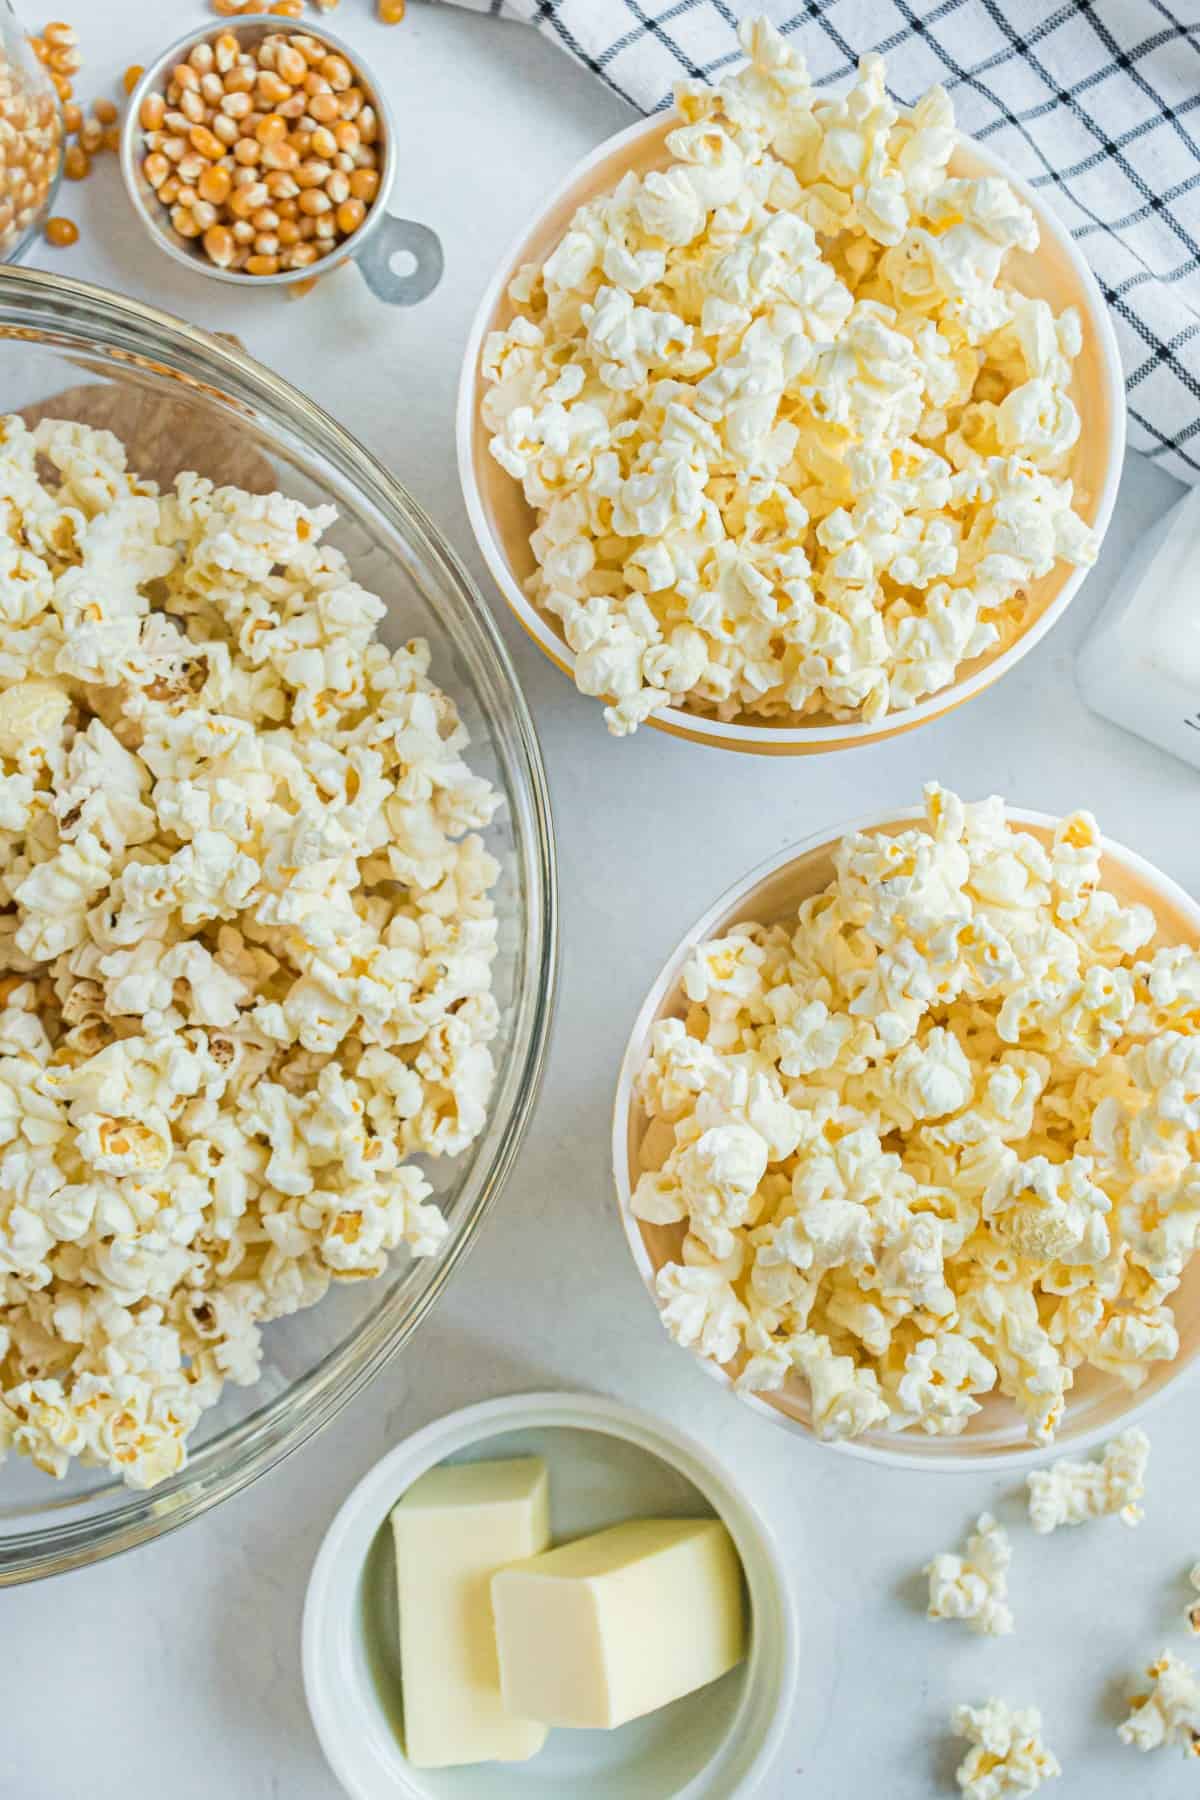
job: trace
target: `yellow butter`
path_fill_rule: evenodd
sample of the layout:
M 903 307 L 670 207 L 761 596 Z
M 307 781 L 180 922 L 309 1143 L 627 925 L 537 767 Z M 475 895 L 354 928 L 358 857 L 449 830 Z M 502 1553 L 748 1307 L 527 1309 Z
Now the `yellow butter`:
M 489 1587 L 492 1576 L 500 1566 L 539 1553 L 549 1542 L 548 1486 L 545 1464 L 537 1457 L 439 1467 L 418 1479 L 392 1511 L 398 1585 L 406 1755 L 413 1766 L 433 1768 L 490 1760 L 521 1761 L 533 1756 L 545 1742 L 546 1727 L 511 1716 L 502 1703 Z
M 747 1651 L 742 1569 L 729 1532 L 718 1519 L 630 1521 L 499 1571 L 491 1581 L 504 1704 L 514 1716 L 572 1728 L 613 1727 L 652 1711 L 711 1682 L 741 1661 Z

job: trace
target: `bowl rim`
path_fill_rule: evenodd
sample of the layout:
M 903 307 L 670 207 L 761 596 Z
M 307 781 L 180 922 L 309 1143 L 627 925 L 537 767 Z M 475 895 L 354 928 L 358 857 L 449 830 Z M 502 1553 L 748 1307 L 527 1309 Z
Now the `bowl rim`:
M 0 341 L 37 339 L 63 350 L 103 347 L 115 361 L 179 381 L 181 398 L 198 388 L 226 405 L 273 418 L 369 503 L 421 563 L 462 600 L 455 647 L 488 698 L 489 724 L 503 775 L 524 904 L 519 951 L 525 979 L 516 997 L 512 1064 L 498 1071 L 488 1125 L 469 1154 L 478 1154 L 490 1130 L 497 1134 L 488 1165 L 472 1171 L 475 1192 L 425 1289 L 395 1319 L 386 1299 L 309 1373 L 198 1450 L 183 1470 L 146 1492 L 135 1491 L 104 1513 L 0 1535 L 0 1588 L 56 1574 L 121 1553 L 177 1528 L 241 1491 L 314 1436 L 413 1335 L 454 1275 L 510 1174 L 536 1104 L 548 1054 L 557 982 L 560 931 L 556 852 L 549 786 L 537 732 L 510 656 L 470 574 L 427 513 L 365 445 L 301 390 L 235 345 L 139 300 L 47 271 L 0 264 Z M 46 1514 L 86 1505 L 93 1495 L 52 1497 L 48 1479 Z
M 346 1605 L 348 1540 L 359 1537 L 370 1514 L 372 1541 L 398 1499 L 420 1475 L 449 1457 L 511 1431 L 542 1428 L 587 1430 L 637 1445 L 682 1474 L 705 1498 L 733 1535 L 751 1595 L 754 1623 L 743 1702 L 707 1766 L 726 1749 L 753 1700 L 763 1698 L 753 1677 L 765 1675 L 780 1699 L 761 1728 L 756 1749 L 739 1777 L 738 1794 L 752 1795 L 776 1757 L 788 1728 L 799 1671 L 799 1625 L 795 1596 L 773 1530 L 729 1467 L 706 1445 L 645 1409 L 590 1391 L 545 1390 L 510 1394 L 468 1405 L 437 1418 L 397 1444 L 365 1472 L 338 1507 L 323 1536 L 310 1572 L 302 1614 L 301 1657 L 305 1698 L 316 1735 L 332 1772 L 353 1800 L 376 1800 L 376 1791 L 359 1782 L 344 1749 L 348 1726 L 326 1682 L 332 1644 L 340 1636 L 338 1610 Z M 674 1800 L 713 1800 L 701 1784 L 706 1770 L 699 1770 Z M 424 1800 L 429 1790 L 413 1778 L 400 1789 L 413 1800 Z M 349 1578 L 356 1584 L 362 1566 L 360 1561 Z
M 677 117 L 673 108 L 642 119 L 611 136 L 575 164 L 506 248 L 485 288 L 468 332 L 458 384 L 455 430 L 460 483 L 475 541 L 492 577 L 518 621 L 552 662 L 573 681 L 574 655 L 562 635 L 534 607 L 515 578 L 489 520 L 476 475 L 474 443 L 483 388 L 480 366 L 483 343 L 494 313 L 528 243 L 542 222 L 598 165 L 660 133 Z M 714 747 L 758 753 L 819 753 L 880 741 L 931 721 L 976 696 L 1014 667 L 1060 619 L 1094 564 L 1071 569 L 1057 594 L 1037 619 L 1002 652 L 965 680 L 953 682 L 910 707 L 871 722 L 857 719 L 823 725 L 751 725 L 717 720 L 683 707 L 665 707 L 647 717 L 650 727 Z M 1100 354 L 1109 421 L 1109 439 L 1105 477 L 1092 527 L 1099 551 L 1109 527 L 1122 472 L 1127 432 L 1124 380 L 1114 326 L 1095 274 L 1060 217 L 1007 161 L 971 135 L 958 131 L 955 146 L 965 148 L 991 174 L 1004 178 L 1035 214 L 1040 233 L 1052 238 L 1071 266 Z
M 654 1288 L 656 1271 L 647 1252 L 632 1205 L 629 1150 L 629 1126 L 635 1078 L 641 1066 L 649 1028 L 665 998 L 677 986 L 686 958 L 759 884 L 798 859 L 837 845 L 848 836 L 896 824 L 925 822 L 923 808 L 903 808 L 858 817 L 834 828 L 822 828 L 761 862 L 733 883 L 693 922 L 666 958 L 638 1009 L 620 1065 L 612 1111 L 611 1152 L 616 1205 L 626 1243 L 649 1300 L 659 1314 Z M 1026 1469 L 1046 1460 L 1084 1453 L 1129 1427 L 1200 1370 L 1200 1349 L 1186 1361 L 1172 1364 L 1160 1387 L 1131 1401 L 1113 1420 L 1044 1445 L 1024 1445 L 989 1452 L 963 1453 L 964 1437 L 945 1437 L 935 1441 L 949 1447 L 944 1455 L 927 1450 L 924 1454 L 899 1447 L 912 1440 L 912 1433 L 893 1433 L 894 1448 L 860 1438 L 823 1439 L 804 1422 L 781 1411 L 758 1393 L 740 1390 L 721 1366 L 691 1350 L 685 1352 L 702 1372 L 757 1415 L 827 1451 L 918 1474 L 971 1474 Z M 1200 903 L 1169 876 L 1129 847 L 1102 835 L 1101 851 L 1126 867 L 1192 922 L 1200 945 Z M 1058 816 L 1005 804 L 1009 825 L 1051 828 L 1061 821 Z

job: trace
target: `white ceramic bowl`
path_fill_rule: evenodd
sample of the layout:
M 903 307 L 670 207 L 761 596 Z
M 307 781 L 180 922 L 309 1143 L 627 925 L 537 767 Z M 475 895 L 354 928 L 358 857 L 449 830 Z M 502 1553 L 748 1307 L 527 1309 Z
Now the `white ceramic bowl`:
M 914 810 L 849 822 L 834 833 L 824 831 L 778 854 L 728 889 L 686 934 L 654 982 L 635 1020 L 619 1076 L 613 1119 L 613 1165 L 618 1209 L 634 1262 L 652 1298 L 658 1268 L 677 1259 L 685 1228 L 653 1226 L 635 1217 L 630 1200 L 640 1167 L 638 1154 L 648 1124 L 634 1093 L 635 1078 L 644 1063 L 651 1029 L 659 1018 L 683 1015 L 686 1005 L 680 985 L 684 967 L 694 948 L 745 920 L 768 924 L 794 914 L 800 901 L 826 887 L 833 876 L 833 851 L 847 834 L 862 831 L 899 832 L 924 817 Z M 1126 1425 L 1191 1369 L 1200 1353 L 1200 1256 L 1194 1258 L 1172 1300 L 1182 1344 L 1174 1362 L 1153 1364 L 1145 1385 L 1132 1393 L 1115 1378 L 1091 1369 L 1079 1370 L 1051 1451 L 1030 1444 L 1022 1417 L 1011 1402 L 989 1395 L 958 1438 L 879 1430 L 826 1446 L 833 1450 L 897 1467 L 975 1471 L 1032 1464 L 1050 1454 L 1076 1453 Z M 1149 904 L 1160 924 L 1155 944 L 1200 944 L 1200 904 L 1135 852 L 1104 839 L 1103 884 L 1121 897 Z M 731 1368 L 700 1358 L 703 1369 L 764 1418 L 813 1438 L 806 1385 L 798 1376 L 776 1393 L 751 1394 L 735 1388 Z M 1048 841 L 1056 821 L 1043 813 L 1008 809 L 1011 823 Z
M 732 1800 L 754 1794 L 780 1746 L 797 1680 L 797 1621 L 784 1570 L 768 1529 L 725 1468 L 702 1447 L 643 1412 L 591 1394 L 544 1393 L 507 1397 L 467 1408 L 429 1425 L 385 1456 L 348 1496 L 326 1534 L 312 1571 L 303 1620 L 303 1674 L 309 1709 L 329 1765 L 352 1800 L 522 1800 Z M 718 1515 L 731 1531 L 747 1578 L 752 1643 L 747 1661 L 711 1686 L 615 1731 L 553 1731 L 541 1753 L 525 1764 L 481 1764 L 438 1770 L 413 1769 L 404 1756 L 394 1567 L 388 1516 L 393 1505 L 422 1473 L 443 1461 L 542 1455 L 549 1469 L 554 1539 L 582 1535 L 629 1517 Z
M 508 283 L 521 264 L 545 261 L 580 204 L 614 187 L 624 173 L 666 166 L 665 136 L 680 122 L 673 112 L 645 119 L 605 142 L 573 170 L 537 219 L 505 254 L 486 289 L 470 330 L 460 378 L 456 423 L 459 472 L 471 525 L 489 570 L 521 625 L 559 669 L 573 677 L 574 658 L 557 619 L 536 609 L 522 587 L 535 566 L 529 540 L 537 520 L 516 482 L 490 456 L 481 415 L 483 346 L 490 332 L 506 327 L 515 311 L 507 296 Z M 1036 215 L 1042 240 L 1037 253 L 1012 252 L 1005 262 L 1005 280 L 1023 292 L 1045 297 L 1058 310 L 1073 304 L 1081 314 L 1085 339 L 1072 391 L 1083 421 L 1073 469 L 1079 511 L 1102 539 L 1116 498 L 1125 447 L 1124 391 L 1118 350 L 1109 314 L 1096 281 L 1065 227 L 1037 193 L 993 153 L 964 137 L 950 164 L 957 175 L 1002 175 Z M 874 722 L 837 722 L 819 715 L 784 725 L 726 722 L 683 708 L 664 708 L 648 721 L 656 728 L 697 743 L 757 754 L 801 755 L 846 749 L 894 737 L 944 714 L 982 691 L 1017 663 L 1061 617 L 1087 572 L 1061 563 L 1032 588 L 1025 629 L 1009 647 L 963 664 L 955 682 L 905 711 Z

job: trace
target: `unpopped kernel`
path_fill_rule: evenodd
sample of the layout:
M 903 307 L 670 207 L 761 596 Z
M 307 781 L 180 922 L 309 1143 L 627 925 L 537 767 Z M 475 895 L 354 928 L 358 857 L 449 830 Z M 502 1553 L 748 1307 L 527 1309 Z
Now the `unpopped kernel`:
M 1014 1401 L 1036 1442 L 1053 1439 L 1078 1367 L 1093 1366 L 1134 1389 L 1179 1347 L 1170 1298 L 1200 1239 L 1200 950 L 1149 947 L 1157 926 L 1149 907 L 1123 904 L 1101 886 L 1101 840 L 1095 820 L 1081 812 L 1061 820 L 1047 844 L 1010 822 L 1000 799 L 969 805 L 931 785 L 923 823 L 897 833 L 852 834 L 836 848 L 834 881 L 782 924 L 739 924 L 693 951 L 682 978 L 687 1012 L 656 1023 L 636 1091 L 651 1128 L 631 1204 L 641 1220 L 681 1230 L 681 1249 L 657 1276 L 664 1323 L 677 1341 L 730 1366 L 742 1388 L 769 1392 L 797 1375 L 808 1385 L 813 1428 L 824 1437 L 853 1436 L 876 1427 L 956 1435 L 994 1391 Z M 1124 1484 L 1122 1507 L 1141 1491 Z
M 1029 586 L 1060 562 L 1091 563 L 1096 540 L 1077 512 L 1069 470 L 1081 423 L 1070 389 L 1082 339 L 1078 314 L 1020 294 L 1002 278 L 1007 252 L 1037 248 L 1036 219 L 1004 179 L 950 176 L 956 133 L 950 99 L 936 86 L 910 111 L 889 99 L 881 57 L 863 57 L 855 85 L 838 99 L 817 96 L 800 55 L 763 19 L 741 29 L 749 64 L 719 86 L 682 85 L 667 168 L 625 176 L 614 190 L 582 205 L 544 266 L 525 265 L 509 286 L 516 317 L 485 343 L 483 416 L 493 457 L 518 482 L 537 517 L 529 598 L 562 625 L 580 692 L 605 699 L 608 729 L 621 736 L 668 704 L 758 723 L 818 715 L 874 721 L 950 684 L 963 663 L 1009 644 L 1023 628 Z
M 263 1322 L 321 1300 L 331 1281 L 380 1275 L 395 1248 L 432 1255 L 448 1229 L 414 1156 L 458 1154 L 483 1128 L 492 1075 L 495 864 L 479 836 L 500 798 L 462 759 L 468 739 L 419 639 L 392 653 L 374 635 L 386 609 L 322 538 L 335 512 L 182 475 L 168 494 L 129 471 L 118 439 L 70 422 L 0 422 L 0 483 L 8 526 L 0 542 L 0 1440 L 58 1476 L 75 1456 L 147 1487 L 183 1466 L 188 1434 L 225 1383 L 257 1379 Z

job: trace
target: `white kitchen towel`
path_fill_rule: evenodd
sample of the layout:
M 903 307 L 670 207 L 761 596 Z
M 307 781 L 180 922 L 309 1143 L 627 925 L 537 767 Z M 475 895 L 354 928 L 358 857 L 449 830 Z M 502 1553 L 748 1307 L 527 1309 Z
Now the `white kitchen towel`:
M 961 127 L 991 147 L 1053 203 L 1089 259 L 1114 314 L 1125 369 L 1131 445 L 1189 484 L 1200 479 L 1200 0 L 942 0 L 654 0 L 458 0 L 474 9 L 534 25 L 643 112 L 668 104 L 671 87 L 682 76 L 714 81 L 739 60 L 738 18 L 765 12 L 802 50 L 815 83 L 843 83 L 864 51 L 887 57 L 889 87 L 898 100 L 910 104 L 937 81 L 950 91 Z

